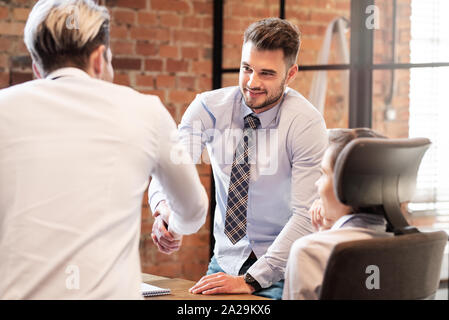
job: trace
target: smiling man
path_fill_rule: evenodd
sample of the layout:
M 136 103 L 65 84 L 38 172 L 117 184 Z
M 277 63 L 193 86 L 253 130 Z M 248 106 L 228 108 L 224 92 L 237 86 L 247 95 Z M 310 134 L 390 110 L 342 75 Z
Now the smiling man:
M 208 150 L 214 175 L 217 205 L 215 209 L 214 232 L 215 242 L 214 255 L 211 259 L 207 273 L 190 291 L 199 294 L 240 293 L 250 293 L 275 299 L 281 299 L 285 267 L 291 244 L 297 239 L 312 232 L 308 210 L 317 195 L 314 184 L 320 175 L 320 163 L 327 145 L 327 136 L 324 120 L 318 111 L 299 93 L 288 87 L 298 73 L 297 58 L 300 42 L 298 29 L 288 21 L 275 18 L 269 18 L 254 23 L 245 31 L 239 79 L 239 86 L 225 88 L 199 94 L 184 114 L 179 130 L 182 139 L 189 149 L 194 160 L 198 162 L 205 146 Z M 158 182 L 155 178 L 149 189 L 150 204 L 158 222 L 167 221 L 171 213 L 171 206 Z M 162 252 L 170 253 L 180 248 L 181 240 L 172 238 L 166 231 L 164 223 L 155 223 L 153 239 Z

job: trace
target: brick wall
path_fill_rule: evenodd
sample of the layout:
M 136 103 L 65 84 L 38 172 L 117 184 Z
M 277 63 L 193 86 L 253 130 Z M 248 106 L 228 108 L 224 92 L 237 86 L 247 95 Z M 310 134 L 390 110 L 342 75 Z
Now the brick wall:
M 102 0 L 109 8 L 112 16 L 111 43 L 114 56 L 113 62 L 116 74 L 115 82 L 132 87 L 142 92 L 158 95 L 178 123 L 196 93 L 211 89 L 212 68 L 213 0 Z M 197 280 L 206 272 L 209 256 L 209 218 L 198 234 L 185 237 L 181 251 L 168 256 L 158 253 L 150 237 L 152 221 L 145 194 L 142 204 L 142 232 L 140 250 L 143 271 L 156 274 Z M 36 1 L 30 0 L 0 1 L 0 89 L 32 79 L 31 61 L 22 39 L 24 25 L 30 9 Z M 286 17 L 299 26 L 303 34 L 301 50 L 298 62 L 304 65 L 314 64 L 323 40 L 324 33 L 329 22 L 339 15 L 350 19 L 350 0 L 288 0 L 286 4 Z M 239 67 L 243 31 L 253 21 L 270 16 L 279 16 L 279 0 L 226 0 L 224 10 L 224 42 L 223 65 L 226 69 Z M 398 113 L 397 121 L 386 122 L 383 117 L 384 101 L 388 86 L 388 72 L 383 71 L 374 73 L 374 127 L 385 134 L 395 136 L 406 136 L 408 131 L 408 71 L 397 72 L 398 88 L 394 103 Z M 347 127 L 348 106 L 344 105 L 340 71 L 328 72 L 328 90 L 324 114 L 328 127 Z M 387 15 L 390 0 L 378 0 L 381 10 L 381 30 L 376 31 L 375 61 L 388 59 L 389 48 L 388 43 L 389 32 L 387 28 L 392 18 Z M 399 27 L 399 57 L 401 62 L 407 62 L 409 34 L 409 0 L 399 0 L 401 17 Z M 313 72 L 301 72 L 292 86 L 308 98 Z M 201 180 L 210 195 L 210 166 L 198 165 Z M 238 84 L 238 74 L 224 74 L 223 86 Z M 335 55 L 331 55 L 330 63 L 339 63 Z

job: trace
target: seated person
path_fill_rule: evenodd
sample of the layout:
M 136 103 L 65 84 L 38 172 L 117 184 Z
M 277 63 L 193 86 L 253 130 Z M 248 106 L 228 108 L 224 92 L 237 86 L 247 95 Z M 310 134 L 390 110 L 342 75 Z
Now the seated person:
M 390 234 L 386 232 L 386 221 L 382 213 L 376 207 L 359 209 L 344 205 L 337 198 L 334 192 L 334 167 L 338 156 L 345 146 L 356 138 L 386 138 L 369 129 L 361 128 L 357 129 L 335 129 L 329 130 L 329 145 L 325 153 L 321 166 L 322 175 L 316 183 L 320 199 L 315 201 L 309 212 L 314 226 L 319 232 L 300 238 L 292 245 L 287 264 L 285 275 L 285 285 L 283 293 L 283 299 L 318 299 L 328 259 L 334 247 L 341 242 L 389 236 Z

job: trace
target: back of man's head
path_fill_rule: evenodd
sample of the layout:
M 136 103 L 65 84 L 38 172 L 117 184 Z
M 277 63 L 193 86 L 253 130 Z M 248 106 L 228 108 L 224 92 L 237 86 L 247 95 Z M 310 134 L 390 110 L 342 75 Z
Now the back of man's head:
M 108 11 L 105 7 L 97 5 L 93 0 L 41 0 L 33 7 L 26 24 L 24 34 L 24 41 L 34 61 L 44 75 L 63 67 L 76 67 L 85 70 L 88 65 L 89 57 L 93 51 L 102 45 L 109 48 L 109 27 L 110 17 Z M 105 52 L 104 57 L 108 59 Z

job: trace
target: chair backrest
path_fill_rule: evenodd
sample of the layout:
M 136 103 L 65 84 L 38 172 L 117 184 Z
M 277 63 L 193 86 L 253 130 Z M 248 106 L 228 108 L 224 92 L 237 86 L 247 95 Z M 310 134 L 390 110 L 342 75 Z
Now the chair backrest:
M 448 237 L 445 232 L 422 233 L 408 224 L 401 210 L 400 203 L 411 200 L 415 188 L 418 169 L 423 156 L 430 145 L 430 141 L 424 138 L 408 139 L 391 139 L 359 138 L 349 143 L 340 153 L 334 166 L 334 191 L 341 202 L 353 207 L 363 208 L 376 206 L 381 208 L 384 213 L 390 229 L 396 236 L 390 237 L 346 242 L 338 244 L 333 250 L 327 264 L 320 294 L 320 299 L 423 299 L 432 297 L 438 288 L 443 254 Z
M 423 156 L 431 144 L 427 138 L 403 139 L 360 138 L 352 141 L 342 150 L 336 161 L 334 171 L 334 190 L 337 197 L 342 203 L 355 207 L 383 206 L 387 220 L 396 233 L 407 233 L 410 228 L 401 211 L 400 203 L 411 200 L 415 190 L 417 173 Z
M 409 300 L 430 298 L 435 294 L 439 284 L 442 260 L 444 249 L 447 242 L 447 234 L 443 231 L 427 233 L 416 233 L 387 238 L 353 241 L 338 244 L 334 249 L 329 259 L 326 269 L 320 294 L 320 299 L 326 300 L 333 299 L 342 299 L 397 300 L 404 299 Z

